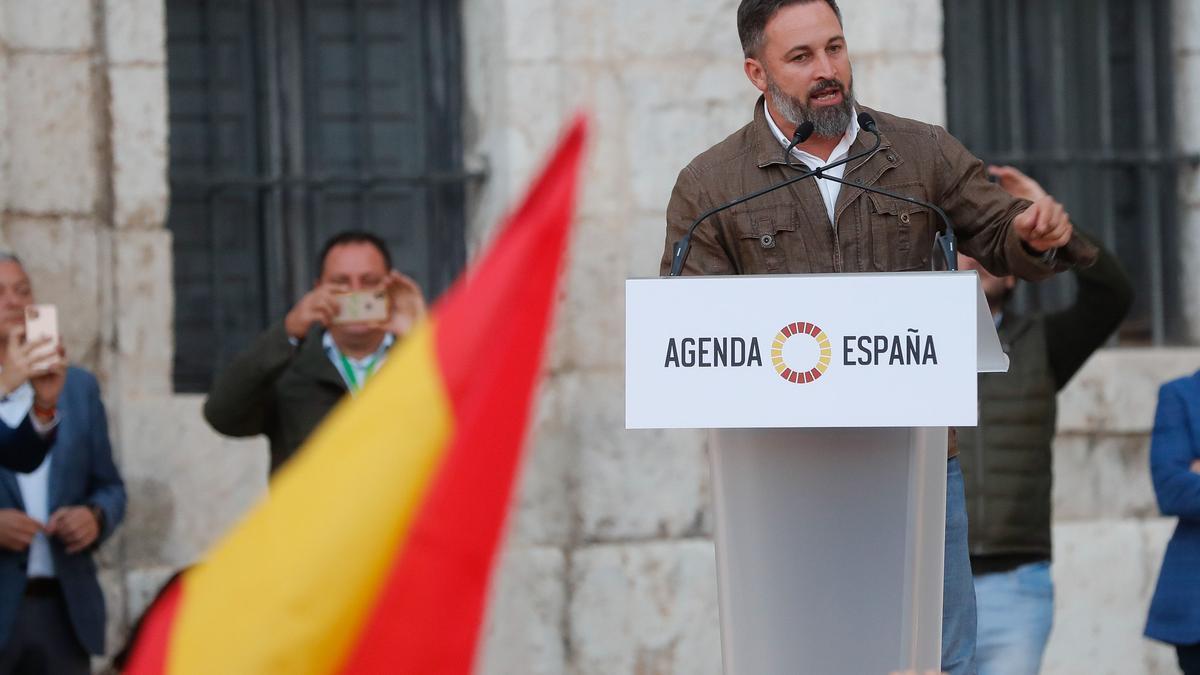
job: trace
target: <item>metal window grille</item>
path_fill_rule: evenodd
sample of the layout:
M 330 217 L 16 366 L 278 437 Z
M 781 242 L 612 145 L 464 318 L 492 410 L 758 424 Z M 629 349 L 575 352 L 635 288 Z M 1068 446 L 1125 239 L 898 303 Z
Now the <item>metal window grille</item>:
M 460 40 L 457 3 L 438 0 L 167 0 L 171 202 L 168 226 L 173 234 L 176 348 L 174 379 L 177 391 L 206 391 L 215 372 L 313 285 L 317 250 L 328 236 L 349 228 L 370 230 L 387 241 L 396 266 L 416 279 L 434 296 L 449 284 L 465 260 L 464 196 L 467 182 L 476 177 L 462 168 Z
M 1121 260 L 1136 284 L 1135 306 L 1117 336 L 1121 344 L 1170 344 L 1185 339 L 1181 303 L 1177 185 L 1179 170 L 1186 164 L 1196 165 L 1200 158 L 1177 153 L 1173 137 L 1173 65 L 1170 35 L 1171 0 L 945 0 L 945 50 L 949 130 L 986 162 L 1015 165 L 1036 178 L 1066 206 L 1077 226 L 1099 238 Z M 1024 286 L 1017 300 L 1024 308 L 1051 310 L 1068 302 L 1075 292 L 1069 274 L 1049 283 Z

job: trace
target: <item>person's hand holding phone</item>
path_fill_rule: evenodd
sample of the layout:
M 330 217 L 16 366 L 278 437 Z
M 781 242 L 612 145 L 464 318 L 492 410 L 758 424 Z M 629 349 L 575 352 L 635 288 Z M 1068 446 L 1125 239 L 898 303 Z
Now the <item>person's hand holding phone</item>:
M 30 379 L 34 392 L 34 406 L 33 413 L 43 422 L 48 422 L 54 418 L 59 397 L 64 387 L 67 367 L 67 362 L 64 348 L 60 344 L 54 352 L 47 356 L 40 358 Z
M 27 381 L 33 382 L 37 391 L 37 380 L 54 375 L 56 370 L 65 371 L 65 361 L 61 349 L 52 349 L 53 338 L 46 336 L 29 343 L 24 340 L 25 331 L 23 327 L 16 327 L 9 332 L 5 356 L 0 366 L 0 395 L 7 395 Z M 57 402 L 57 391 L 52 399 Z
M 386 330 L 399 338 L 405 336 L 424 316 L 426 312 L 425 300 L 420 286 L 411 278 L 393 269 L 389 274 L 386 283 L 390 306 L 390 314 L 386 326 Z
M 333 322 L 339 311 L 339 305 L 336 299 L 334 290 L 325 284 L 316 287 L 303 296 L 299 302 L 289 311 L 284 321 L 285 330 L 289 336 L 298 340 L 303 339 L 313 323 L 319 323 L 325 327 L 329 327 Z

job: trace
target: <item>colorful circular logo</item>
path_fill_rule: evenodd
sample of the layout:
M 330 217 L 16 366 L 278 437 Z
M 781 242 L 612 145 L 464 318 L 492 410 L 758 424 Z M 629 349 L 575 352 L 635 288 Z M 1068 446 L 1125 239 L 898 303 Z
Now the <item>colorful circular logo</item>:
M 832 350 L 830 340 L 823 330 L 814 324 L 798 321 L 782 328 L 773 340 L 771 351 L 772 363 L 778 374 L 787 381 L 798 384 L 813 382 L 824 374 L 831 362 Z M 785 344 L 791 339 L 798 336 L 806 336 L 816 341 L 819 352 L 816 362 L 811 368 L 795 368 L 785 362 L 783 353 Z

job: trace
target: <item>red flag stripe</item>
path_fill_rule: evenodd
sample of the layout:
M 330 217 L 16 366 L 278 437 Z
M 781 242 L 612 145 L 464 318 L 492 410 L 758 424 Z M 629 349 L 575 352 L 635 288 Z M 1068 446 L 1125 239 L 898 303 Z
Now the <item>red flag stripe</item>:
M 136 631 L 137 641 L 129 661 L 124 671 L 125 675 L 159 675 L 166 672 L 167 658 L 170 637 L 183 593 L 183 580 L 181 576 L 175 580 L 161 593 L 147 613 L 140 628 Z

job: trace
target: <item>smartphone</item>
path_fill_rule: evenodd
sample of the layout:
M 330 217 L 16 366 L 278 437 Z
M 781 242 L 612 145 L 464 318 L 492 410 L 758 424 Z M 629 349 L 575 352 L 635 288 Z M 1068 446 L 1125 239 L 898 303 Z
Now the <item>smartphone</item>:
M 340 311 L 334 319 L 334 324 L 340 324 L 354 322 L 379 322 L 386 321 L 389 317 L 389 300 L 386 290 L 352 292 L 336 296 Z
M 53 355 L 57 351 L 59 344 L 59 336 L 56 305 L 42 304 L 44 305 L 30 305 L 25 308 L 25 339 L 28 344 L 46 337 L 51 339 L 50 343 L 35 354 L 37 358 Z

